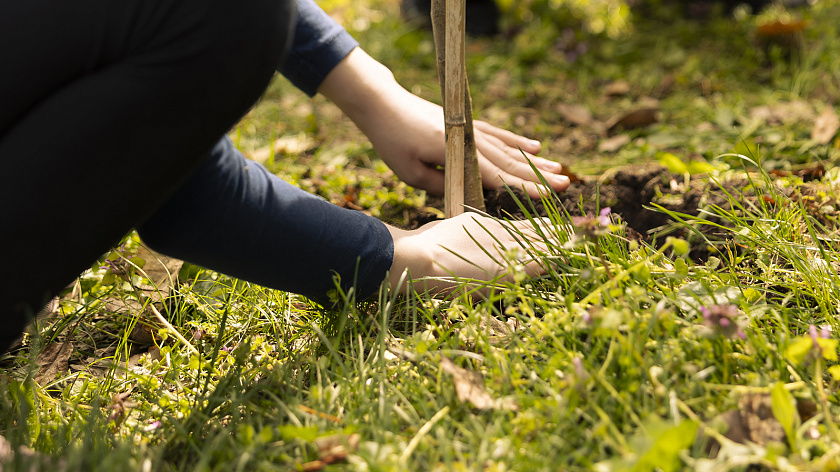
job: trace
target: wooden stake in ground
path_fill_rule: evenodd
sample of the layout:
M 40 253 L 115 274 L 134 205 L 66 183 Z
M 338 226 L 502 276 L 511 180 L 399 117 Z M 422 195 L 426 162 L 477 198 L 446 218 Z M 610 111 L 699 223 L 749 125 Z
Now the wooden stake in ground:
M 432 20 L 439 77 L 445 117 L 446 143 L 445 188 L 445 214 L 447 218 L 463 213 L 464 205 L 481 211 L 485 209 L 474 134 L 471 99 L 469 91 L 465 65 L 465 0 L 432 0 Z

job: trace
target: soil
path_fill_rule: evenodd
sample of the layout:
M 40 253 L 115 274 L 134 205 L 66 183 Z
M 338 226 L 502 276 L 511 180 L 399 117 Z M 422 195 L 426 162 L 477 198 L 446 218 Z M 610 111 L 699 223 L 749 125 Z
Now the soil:
M 652 204 L 657 204 L 672 212 L 689 215 L 699 215 L 699 209 L 711 205 L 717 205 L 730 210 L 728 194 L 742 196 L 739 187 L 744 187 L 745 182 L 726 182 L 719 186 L 699 177 L 692 178 L 687 181 L 683 175 L 673 174 L 660 165 L 637 165 L 618 169 L 596 178 L 581 178 L 571 184 L 565 191 L 558 194 L 557 207 L 563 207 L 570 216 L 597 215 L 602 208 L 609 207 L 613 215 L 617 215 L 624 224 L 627 237 L 652 243 L 663 242 L 665 233 L 683 237 L 691 236 L 684 226 L 677 225 L 666 213 L 652 209 Z M 486 212 L 495 217 L 518 219 L 525 217 L 515 199 L 520 199 L 528 208 L 532 204 L 538 215 L 547 216 L 544 204 L 537 200 L 528 201 L 523 192 L 516 190 L 499 189 L 485 192 Z M 702 261 L 708 257 L 708 245 L 703 238 L 688 238 L 692 244 L 691 256 L 695 260 Z M 423 213 L 413 218 L 412 228 L 438 218 L 432 213 Z M 724 234 L 706 234 L 710 240 L 721 240 Z M 443 200 L 429 202 L 437 208 L 442 208 Z
M 728 211 L 732 209 L 732 201 L 745 208 L 791 204 L 801 204 L 804 210 L 817 222 L 828 227 L 835 227 L 840 221 L 840 204 L 824 192 L 825 184 L 819 181 L 826 173 L 821 164 L 812 165 L 794 172 L 804 183 L 795 187 L 778 187 L 757 197 L 751 182 L 746 176 L 721 182 L 712 182 L 705 174 L 693 176 L 687 180 L 684 175 L 672 173 L 659 164 L 623 166 L 596 178 L 573 176 L 573 183 L 563 192 L 557 194 L 556 207 L 565 209 L 569 216 L 596 215 L 605 207 L 610 207 L 612 216 L 617 214 L 624 226 L 627 239 L 641 240 L 656 246 L 664 243 L 666 234 L 686 239 L 690 246 L 689 257 L 696 262 L 704 262 L 716 249 L 708 244 L 726 244 L 732 237 L 732 232 L 713 225 L 699 224 L 690 227 L 671 218 L 668 212 L 679 215 L 698 216 L 703 209 L 718 207 Z M 524 203 L 531 213 L 540 216 L 547 216 L 543 201 L 529 200 L 521 190 L 498 189 L 485 192 L 486 213 L 499 218 L 521 219 L 525 217 L 517 201 Z M 412 216 L 409 230 L 439 218 L 434 213 L 420 213 Z M 723 226 L 730 226 L 729 222 L 706 211 L 704 218 Z M 426 204 L 443 210 L 443 199 L 429 199 Z M 789 171 L 771 171 L 772 177 L 786 177 Z M 756 177 L 755 182 L 764 182 L 763 177 Z

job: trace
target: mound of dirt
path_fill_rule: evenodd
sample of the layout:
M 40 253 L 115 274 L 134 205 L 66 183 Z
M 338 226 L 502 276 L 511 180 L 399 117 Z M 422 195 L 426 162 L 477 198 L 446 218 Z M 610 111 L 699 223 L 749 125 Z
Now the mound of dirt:
M 666 213 L 652 209 L 653 203 L 673 212 L 688 215 L 697 215 L 700 209 L 709 205 L 717 205 L 730 210 L 730 199 L 727 194 L 741 196 L 744 182 L 726 182 L 720 187 L 701 178 L 692 178 L 687 181 L 683 175 L 671 173 L 661 165 L 640 165 L 621 168 L 597 178 L 585 178 L 573 183 L 563 192 L 558 194 L 557 206 L 565 209 L 570 216 L 597 215 L 601 208 L 610 207 L 612 213 L 619 216 L 626 226 L 626 235 L 630 238 L 643 240 L 653 243 L 664 239 L 658 237 L 665 233 L 685 237 L 688 230 L 676 226 Z M 525 216 L 511 193 L 506 188 L 485 192 L 485 204 L 488 213 L 496 217 L 519 219 Z M 532 204 L 538 215 L 543 217 L 547 214 L 542 201 L 533 200 L 529 203 L 523 192 L 514 189 L 513 194 L 528 207 Z M 708 255 L 707 244 L 698 237 L 690 255 L 697 260 L 704 260 Z M 437 218 L 431 214 L 419 214 L 413 220 L 412 228 Z M 443 208 L 442 200 L 430 202 L 437 208 Z M 708 234 L 710 239 L 721 239 L 722 235 Z

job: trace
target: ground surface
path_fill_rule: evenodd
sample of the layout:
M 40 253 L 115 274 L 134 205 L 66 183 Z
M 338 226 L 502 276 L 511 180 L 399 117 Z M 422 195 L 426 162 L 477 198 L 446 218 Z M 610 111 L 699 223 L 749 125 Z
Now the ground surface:
M 702 470 L 837 470 L 840 466 L 840 367 L 837 363 L 840 295 L 840 222 L 837 203 L 840 150 L 836 104 L 840 98 L 840 4 L 824 0 L 800 10 L 772 9 L 754 16 L 742 9 L 687 18 L 684 2 L 648 1 L 632 17 L 613 0 L 503 2 L 502 36 L 469 40 L 467 57 L 476 117 L 543 142 L 543 156 L 563 163 L 579 178 L 564 192 L 532 203 L 505 190 L 487 190 L 489 213 L 524 218 L 518 203 L 554 220 L 548 251 L 536 255 L 547 275 L 531 279 L 514 260 L 508 270 L 511 280 L 487 299 L 381 295 L 366 302 L 348 301 L 332 309 L 147 252 L 133 234 L 81 276 L 4 359 L 0 385 L 0 470 L 479 470 Z M 278 77 L 258 105 L 229 134 L 242 151 L 296 185 L 339 204 L 408 228 L 441 216 L 442 200 L 398 181 L 355 127 L 321 97 L 310 99 Z M 329 1 L 323 3 L 410 91 L 436 102 L 439 96 L 430 33 L 401 22 L 395 0 Z M 595 217 L 607 206 L 612 210 L 609 224 Z

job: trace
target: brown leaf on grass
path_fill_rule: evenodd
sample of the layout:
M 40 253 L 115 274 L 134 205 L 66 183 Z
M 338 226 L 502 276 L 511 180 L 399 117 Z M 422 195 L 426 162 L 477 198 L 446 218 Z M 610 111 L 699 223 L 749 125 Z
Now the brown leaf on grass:
M 614 118 L 610 120 L 606 123 L 609 132 L 614 132 L 621 129 L 627 130 L 632 129 L 642 128 L 659 121 L 659 107 L 648 106 L 642 108 L 636 109 Z
M 769 125 L 790 124 L 805 121 L 812 121 L 814 118 L 814 109 L 809 103 L 802 100 L 796 100 L 789 102 L 780 102 L 772 104 L 755 107 L 750 110 L 750 118 L 762 120 Z
M 620 149 L 631 141 L 631 139 L 628 135 L 624 134 L 619 134 L 612 137 L 605 139 L 599 143 L 598 148 L 598 152 L 606 152 L 610 153 L 618 151 Z
M 783 427 L 775 417 L 772 410 L 772 402 L 771 395 L 766 393 L 748 393 L 741 396 L 738 400 L 738 408 L 724 413 L 720 417 L 726 425 L 727 429 L 724 435 L 729 439 L 738 443 L 744 444 L 748 441 L 764 446 L 770 442 L 785 442 L 785 433 Z
M 300 154 L 317 147 L 317 141 L 304 133 L 288 136 L 276 139 L 273 144 L 273 155 L 294 154 Z M 257 162 L 262 164 L 266 162 L 272 154 L 272 146 L 268 146 L 258 149 L 250 153 L 248 157 Z
M 823 144 L 828 144 L 834 137 L 840 129 L 840 119 L 832 106 L 827 106 L 821 114 L 817 118 L 811 133 L 811 139 Z
M 145 261 L 143 271 L 150 281 L 152 285 L 142 285 L 139 287 L 145 295 L 150 297 L 155 302 L 159 302 L 164 298 L 168 297 L 171 289 L 177 282 L 177 278 L 183 264 L 182 260 L 176 259 L 154 252 L 143 246 L 139 247 L 137 255 Z
M 68 370 L 69 366 L 69 359 L 73 351 L 73 345 L 69 342 L 54 342 L 47 345 L 41 353 L 37 356 L 36 362 L 39 367 L 38 372 L 35 377 L 35 380 L 39 385 L 44 386 L 50 381 L 55 378 L 56 374 Z
M 355 433 L 350 435 L 340 434 L 336 434 L 317 438 L 314 442 L 319 451 L 319 459 L 302 464 L 302 470 L 308 472 L 314 472 L 322 470 L 328 465 L 346 460 L 349 455 L 357 449 L 360 441 L 360 435 Z
M 565 176 L 569 178 L 570 183 L 574 183 L 580 181 L 581 181 L 581 179 L 578 175 L 571 171 L 569 167 L 565 165 L 561 168 L 560 174 Z
M 574 104 L 560 103 L 557 107 L 557 111 L 565 121 L 575 125 L 582 126 L 590 124 L 593 119 L 591 112 L 584 106 L 579 104 Z
M 150 316 L 146 314 L 143 304 L 137 300 L 132 298 L 122 298 L 110 297 L 103 299 L 103 312 L 111 316 L 118 316 L 124 318 L 135 317 L 139 317 L 129 334 L 129 339 L 140 344 L 153 344 L 158 330 L 162 327 Z
M 454 364 L 455 363 L 448 358 L 442 355 L 440 365 L 441 369 L 452 376 L 458 398 L 462 402 L 468 402 L 477 408 L 484 410 L 502 408 L 500 409 L 518 410 L 518 406 L 511 402 L 494 399 L 485 389 L 483 379 L 481 375 L 474 371 L 462 368 Z
M 775 21 L 767 22 L 759 25 L 757 30 L 759 35 L 766 37 L 771 37 L 789 35 L 802 32 L 809 25 L 805 20 L 789 21 L 777 20 Z
M 15 454 L 10 443 L 6 440 L 4 436 L 0 436 L 0 464 L 9 462 L 14 459 Z M 2 470 L 2 466 L 0 466 L 0 470 Z
M 626 81 L 621 79 L 610 83 L 606 85 L 604 89 L 604 93 L 608 96 L 622 96 L 628 94 L 630 91 L 630 84 Z

